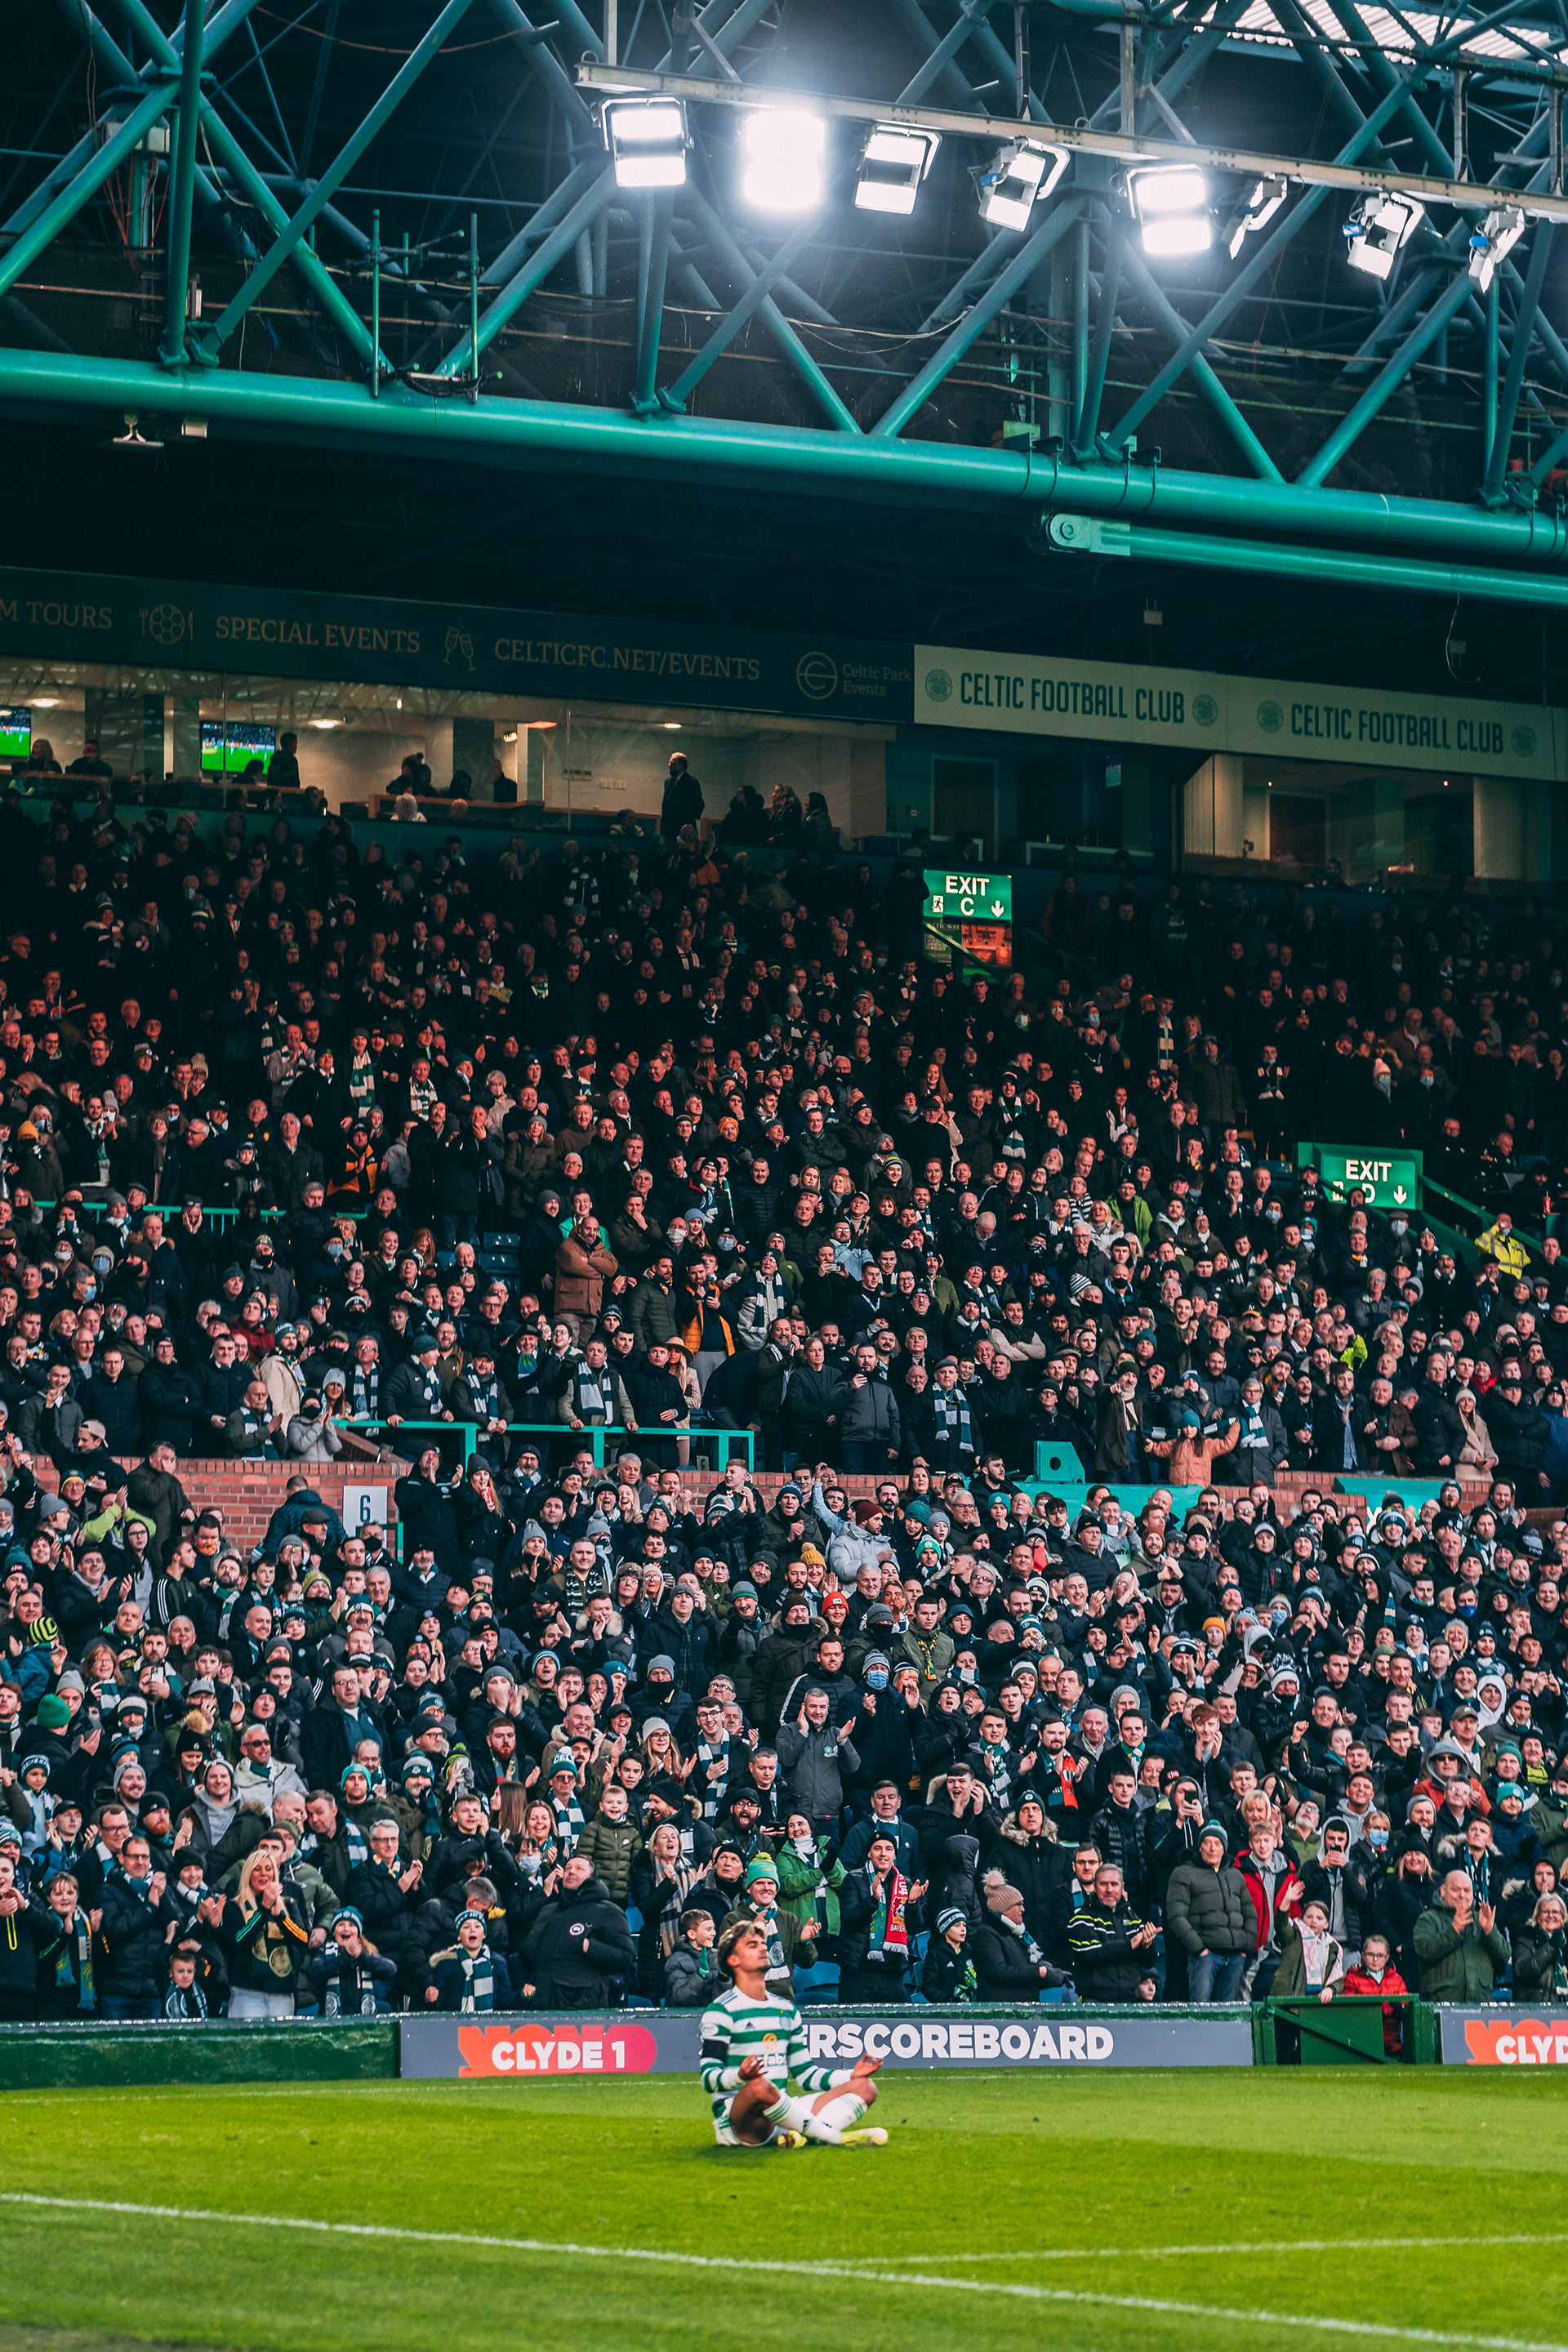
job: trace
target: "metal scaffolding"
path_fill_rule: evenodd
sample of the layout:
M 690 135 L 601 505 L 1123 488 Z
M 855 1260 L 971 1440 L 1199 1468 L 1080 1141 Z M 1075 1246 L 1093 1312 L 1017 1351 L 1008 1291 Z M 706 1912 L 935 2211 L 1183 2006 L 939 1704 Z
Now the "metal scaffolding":
M 307 0 L 286 15 L 250 0 L 194 1 L 168 26 L 142 0 L 62 1 L 22 71 L 17 110 L 41 127 L 0 197 L 0 407 L 16 415 L 200 420 L 213 436 L 411 450 L 653 480 L 794 481 L 831 496 L 1000 509 L 1041 549 L 1558 604 L 1568 599 L 1568 293 L 1561 263 L 1568 19 L 1554 0 L 1466 16 L 1320 0 L 861 0 L 849 11 L 796 0 L 710 0 L 691 14 L 605 1 L 416 0 L 361 16 L 351 0 Z M 787 106 L 826 121 L 828 162 L 821 204 L 780 223 L 739 198 L 736 135 L 746 115 Z M 679 100 L 690 132 L 682 185 L 621 187 L 597 114 L 607 92 Z M 1196 257 L 1148 250 L 1136 207 L 1138 170 L 1197 166 L 1225 231 Z M 868 132 L 879 123 L 927 131 L 941 148 L 908 218 L 859 210 L 852 199 Z M 1046 196 L 1014 227 L 983 218 L 984 173 L 1020 137 L 1060 158 Z M 1409 214 L 1378 270 L 1349 266 L 1377 206 Z

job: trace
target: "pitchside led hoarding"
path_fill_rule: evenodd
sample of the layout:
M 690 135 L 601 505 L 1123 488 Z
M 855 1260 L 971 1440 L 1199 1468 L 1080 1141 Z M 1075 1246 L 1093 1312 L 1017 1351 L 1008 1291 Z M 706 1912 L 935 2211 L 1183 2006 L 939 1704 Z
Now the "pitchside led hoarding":
M 848 2065 L 864 2053 L 891 2069 L 1250 2065 L 1253 2059 L 1251 2023 L 1247 2015 L 1204 2017 L 1038 2008 L 1029 2011 L 972 2012 L 810 2011 L 804 2012 L 809 2055 L 826 2063 Z M 700 2052 L 700 2011 L 645 2011 L 587 2015 L 406 2016 L 400 2021 L 400 2073 L 406 2079 L 534 2080 L 622 2074 L 696 2074 Z
M 1568 2007 L 1540 2008 L 1504 2006 L 1472 2008 L 1443 2005 L 1438 2011 L 1443 2063 L 1495 2066 L 1568 2066 Z

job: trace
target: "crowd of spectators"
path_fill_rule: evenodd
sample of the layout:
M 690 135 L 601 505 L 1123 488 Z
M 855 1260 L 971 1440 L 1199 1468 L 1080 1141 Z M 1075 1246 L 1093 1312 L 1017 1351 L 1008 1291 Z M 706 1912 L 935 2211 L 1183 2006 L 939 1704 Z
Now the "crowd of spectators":
M 760 1917 L 778 1978 L 823 2000 L 1211 2000 L 1277 1991 L 1549 2001 L 1568 1990 L 1568 1714 L 1563 1702 L 1568 1274 L 1545 1230 L 1562 1149 L 1563 942 L 1531 908 L 1497 951 L 1486 907 L 1252 903 L 1242 894 L 1054 895 L 1037 964 L 974 979 L 924 960 L 919 874 L 705 841 L 684 809 L 658 838 L 469 862 L 457 836 L 388 859 L 332 818 L 310 836 L 58 808 L 37 829 L 14 797 L 0 808 L 0 2018 L 45 2021 L 708 2001 L 722 1925 Z M 1412 1143 L 1486 1221 L 1477 1263 L 1392 1199 L 1331 1198 L 1294 1146 L 1310 1134 L 1373 1149 Z M 312 1478 L 395 1448 L 395 1529 L 347 1528 Z M 258 1543 L 237 1538 L 211 1479 L 221 1455 L 277 1460 L 285 1494 Z

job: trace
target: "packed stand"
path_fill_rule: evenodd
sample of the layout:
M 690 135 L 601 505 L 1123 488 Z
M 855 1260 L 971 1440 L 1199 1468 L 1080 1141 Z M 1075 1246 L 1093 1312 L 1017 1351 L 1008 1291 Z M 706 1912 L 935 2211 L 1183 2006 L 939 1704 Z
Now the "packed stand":
M 1568 1552 L 1568 1277 L 1543 1225 L 1563 1147 L 1561 943 L 1531 911 L 1503 961 L 1475 908 L 1342 920 L 1334 902 L 1055 893 L 1035 965 L 969 983 L 922 962 L 920 875 L 757 848 L 677 770 L 660 835 L 470 866 L 457 836 L 391 861 L 331 819 L 308 838 L 59 809 L 46 833 L 4 803 L 0 1257 L 0 2019 L 54 2022 L 709 2002 L 725 1923 L 763 1921 L 779 1988 L 858 2003 L 1381 1997 L 1394 2046 L 1402 1998 L 1561 2000 L 1568 1960 L 1562 1564 Z M 1407 1213 L 1327 1200 L 1291 1147 L 1310 1130 L 1373 1148 L 1405 1140 L 1487 1218 L 1477 1275 Z M 214 1487 L 215 1457 L 276 1462 L 282 1497 L 260 1542 L 237 1540 Z M 356 1461 L 395 1485 L 396 1530 L 348 1529 L 314 1480 Z M 1037 1444 L 1056 1448 L 1082 1505 L 1033 1480 Z

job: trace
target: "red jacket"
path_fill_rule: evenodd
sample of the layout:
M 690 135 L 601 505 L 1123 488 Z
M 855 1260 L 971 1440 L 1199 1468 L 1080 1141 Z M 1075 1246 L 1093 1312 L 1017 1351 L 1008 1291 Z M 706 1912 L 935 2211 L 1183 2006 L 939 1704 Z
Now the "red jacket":
M 1233 1858 L 1233 1866 L 1241 1873 L 1253 1910 L 1254 1926 L 1253 1954 L 1261 1953 L 1268 1940 L 1268 1899 L 1264 1879 L 1248 1844 Z M 1290 1906 L 1282 1904 L 1277 1894 L 1274 1906 L 1276 1937 L 1278 1941 L 1278 1923 L 1280 1918 L 1290 1915 Z M 1279 1880 L 1281 1891 L 1300 1877 L 1293 1863 Z
M 1398 2053 L 1403 2046 L 1402 2011 L 1395 2004 L 1395 1997 L 1406 1996 L 1408 1990 L 1392 1961 L 1378 1979 L 1361 1968 L 1347 1971 L 1339 1989 L 1345 1994 L 1367 1997 L 1384 1996 L 1384 2037 L 1385 2052 Z

